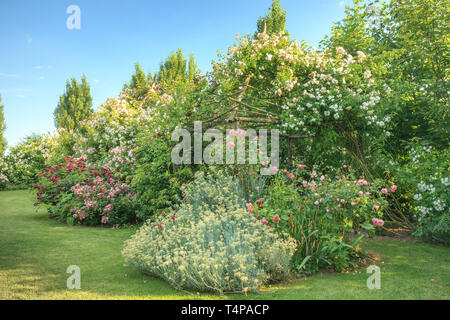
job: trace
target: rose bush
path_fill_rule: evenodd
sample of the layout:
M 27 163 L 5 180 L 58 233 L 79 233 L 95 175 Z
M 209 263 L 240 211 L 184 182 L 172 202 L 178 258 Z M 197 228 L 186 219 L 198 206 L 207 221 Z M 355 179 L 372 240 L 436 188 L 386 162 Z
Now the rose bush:
M 136 221 L 134 206 L 135 202 L 135 194 L 131 191 L 129 186 L 116 178 L 108 169 L 89 167 L 83 158 L 66 157 L 62 164 L 47 167 L 44 173 L 40 175 L 39 182 L 34 186 L 37 192 L 37 204 L 42 204 L 47 206 L 50 213 L 54 214 L 67 223 L 76 223 L 94 225 L 102 224 L 119 225 L 126 223 L 132 223 Z

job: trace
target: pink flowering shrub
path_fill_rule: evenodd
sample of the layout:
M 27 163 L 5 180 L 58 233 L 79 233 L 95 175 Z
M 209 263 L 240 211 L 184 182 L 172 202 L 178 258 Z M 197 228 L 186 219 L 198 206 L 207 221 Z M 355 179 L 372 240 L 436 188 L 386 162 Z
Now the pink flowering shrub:
M 50 212 L 68 223 L 75 223 L 91 225 L 105 224 L 112 225 L 118 225 L 135 221 L 134 211 L 135 195 L 127 184 L 116 178 L 112 172 L 105 168 L 94 168 L 87 165 L 83 158 L 75 159 L 71 157 L 66 157 L 63 163 L 53 167 L 48 167 L 40 176 L 39 182 L 34 186 L 37 191 L 37 204 L 46 205 Z

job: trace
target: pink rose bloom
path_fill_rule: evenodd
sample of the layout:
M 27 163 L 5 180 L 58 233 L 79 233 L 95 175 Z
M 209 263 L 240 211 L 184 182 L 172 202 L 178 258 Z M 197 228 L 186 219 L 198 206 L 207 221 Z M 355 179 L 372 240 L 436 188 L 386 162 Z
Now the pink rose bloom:
M 232 135 L 236 133 L 237 132 L 233 129 L 232 128 L 229 132 L 230 135 Z
M 384 221 L 380 219 L 374 218 L 373 217 L 372 222 L 374 227 L 380 226 L 380 227 L 384 225 Z
M 102 216 L 101 221 L 102 224 L 106 224 L 109 220 L 110 219 L 106 216 Z
M 385 188 L 381 189 L 381 191 L 383 194 L 387 194 L 388 192 L 389 191 Z
M 229 142 L 225 145 L 228 147 L 235 147 L 235 144 L 234 143 L 230 141 L 231 142 Z
M 292 173 L 290 173 L 289 176 L 290 179 L 294 179 L 295 177 L 296 176 Z
M 395 192 L 397 190 L 397 186 L 396 185 L 392 185 L 390 189 L 392 191 L 390 192 Z
M 248 203 L 247 206 L 250 213 L 254 213 L 254 207 L 252 203 Z
M 278 172 L 278 168 L 275 166 L 272 167 L 272 172 L 277 173 Z
M 85 214 L 81 211 L 80 212 L 79 210 L 78 215 L 81 221 L 82 220 L 86 218 Z
M 155 225 L 160 228 L 162 227 L 162 223 L 160 223 Z
M 112 206 L 113 205 L 109 204 L 105 206 L 104 211 L 108 212 L 109 211 L 110 211 Z
M 302 169 L 306 168 L 306 165 L 300 164 L 298 165 L 298 169 L 302 170 Z
M 302 181 L 303 186 L 306 187 L 308 186 L 308 182 L 304 180 L 305 181 Z
M 272 219 L 274 223 L 279 223 L 280 222 L 280 218 L 278 214 L 277 214 L 272 218 L 274 219 Z
M 319 201 L 315 201 L 314 203 L 317 207 L 319 205 Z
M 268 223 L 268 220 L 266 218 L 262 218 L 261 222 L 265 225 L 269 224 Z
M 87 199 L 85 199 L 85 203 L 86 207 L 90 208 L 91 207 L 93 206 L 93 202 L 91 200 Z
M 364 194 L 363 191 L 359 191 L 358 195 L 361 196 Z
M 377 212 L 379 210 L 379 206 L 378 205 L 374 205 L 373 209 L 374 208 Z

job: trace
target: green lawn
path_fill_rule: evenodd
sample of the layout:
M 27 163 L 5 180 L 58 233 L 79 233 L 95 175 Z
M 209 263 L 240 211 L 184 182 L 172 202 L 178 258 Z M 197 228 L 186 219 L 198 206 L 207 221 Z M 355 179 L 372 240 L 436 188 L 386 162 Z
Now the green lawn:
M 132 230 L 118 230 L 64 225 L 49 219 L 44 210 L 37 210 L 33 205 L 33 196 L 27 191 L 0 192 L 0 299 L 420 299 L 450 299 L 450 248 L 446 247 L 416 242 L 405 242 L 397 240 L 372 240 L 364 242 L 364 247 L 379 254 L 380 259 L 377 263 L 381 269 L 381 290 L 369 290 L 366 286 L 366 280 L 369 275 L 363 270 L 346 274 L 317 274 L 310 278 L 297 280 L 291 283 L 264 288 L 259 294 L 222 296 L 202 294 L 198 295 L 174 290 L 164 282 L 141 274 L 125 265 L 120 253 L 123 243 L 133 232 Z M 81 290 L 66 290 L 67 270 L 68 265 L 78 265 L 81 269 Z

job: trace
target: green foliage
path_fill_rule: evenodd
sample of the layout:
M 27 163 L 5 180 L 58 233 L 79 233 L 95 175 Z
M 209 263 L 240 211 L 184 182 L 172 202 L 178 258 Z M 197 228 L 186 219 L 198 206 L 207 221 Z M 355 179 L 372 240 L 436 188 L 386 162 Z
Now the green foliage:
M 68 130 L 72 130 L 76 129 L 81 121 L 87 119 L 92 112 L 92 98 L 90 94 L 90 88 L 84 75 L 83 76 L 80 84 L 76 79 L 72 78 L 66 82 L 66 90 L 64 94 L 60 96 L 60 100 L 54 112 L 55 122 L 55 126 L 58 128 L 64 128 Z
M 149 92 L 154 81 L 152 74 L 149 72 L 147 76 L 145 74 L 140 64 L 136 62 L 135 67 L 135 71 L 133 75 L 130 82 L 125 84 L 123 89 L 129 89 L 133 91 L 133 96 L 137 98 L 143 98 L 147 96 Z
M 184 201 L 177 210 L 151 220 L 145 225 L 127 242 L 123 252 L 126 261 L 143 272 L 160 277 L 177 289 L 187 289 L 222 293 L 227 292 L 248 292 L 255 291 L 266 282 L 285 278 L 289 271 L 289 261 L 295 249 L 295 245 L 292 240 L 283 240 L 269 230 L 244 209 L 243 200 L 238 198 L 240 185 L 236 180 L 218 175 L 216 178 L 205 177 L 203 173 L 198 173 L 193 184 L 186 187 Z
M 269 12 L 266 16 L 258 18 L 257 25 L 257 31 L 255 35 L 261 33 L 265 30 L 267 34 L 273 34 L 273 33 L 277 34 L 285 29 L 286 15 L 286 11 L 280 7 L 280 0 L 273 0 L 272 5 Z
M 4 136 L 4 133 L 6 129 L 6 124 L 4 116 L 4 104 L 3 106 L 1 99 L 1 95 L 0 98 L 0 156 L 2 156 L 6 148 L 7 144 L 7 142 Z
M 172 52 L 169 56 L 164 63 L 161 63 L 159 72 L 157 77 L 159 82 L 164 88 L 173 87 L 175 83 L 182 82 L 187 82 L 191 81 L 198 75 L 199 71 L 196 63 L 192 54 L 189 57 L 189 62 L 184 58 L 181 47 L 176 52 Z
M 180 187 L 191 180 L 193 176 L 193 168 L 186 165 L 182 165 L 178 166 L 173 164 L 171 158 L 171 153 L 174 143 L 170 141 L 170 137 L 161 134 L 151 135 L 147 133 L 141 136 L 139 142 L 139 147 L 136 151 L 136 163 L 137 167 L 132 184 L 137 193 L 139 204 L 139 209 L 137 216 L 140 221 L 144 221 L 153 215 L 158 214 L 168 209 L 178 202 L 178 200 L 181 195 Z
M 408 142 L 415 137 L 426 141 L 440 148 L 447 148 L 450 125 L 448 111 L 448 50 L 448 22 L 450 18 L 447 1 L 437 0 L 392 0 L 388 5 L 376 1 L 370 4 L 360 0 L 355 0 L 353 6 L 347 8 L 345 18 L 332 28 L 332 36 L 321 44 L 325 47 L 343 47 L 350 52 L 361 50 L 368 54 L 368 58 L 384 70 L 379 80 L 395 92 L 386 103 L 393 118 L 393 136 L 387 149 L 394 154 L 400 154 L 406 150 Z

